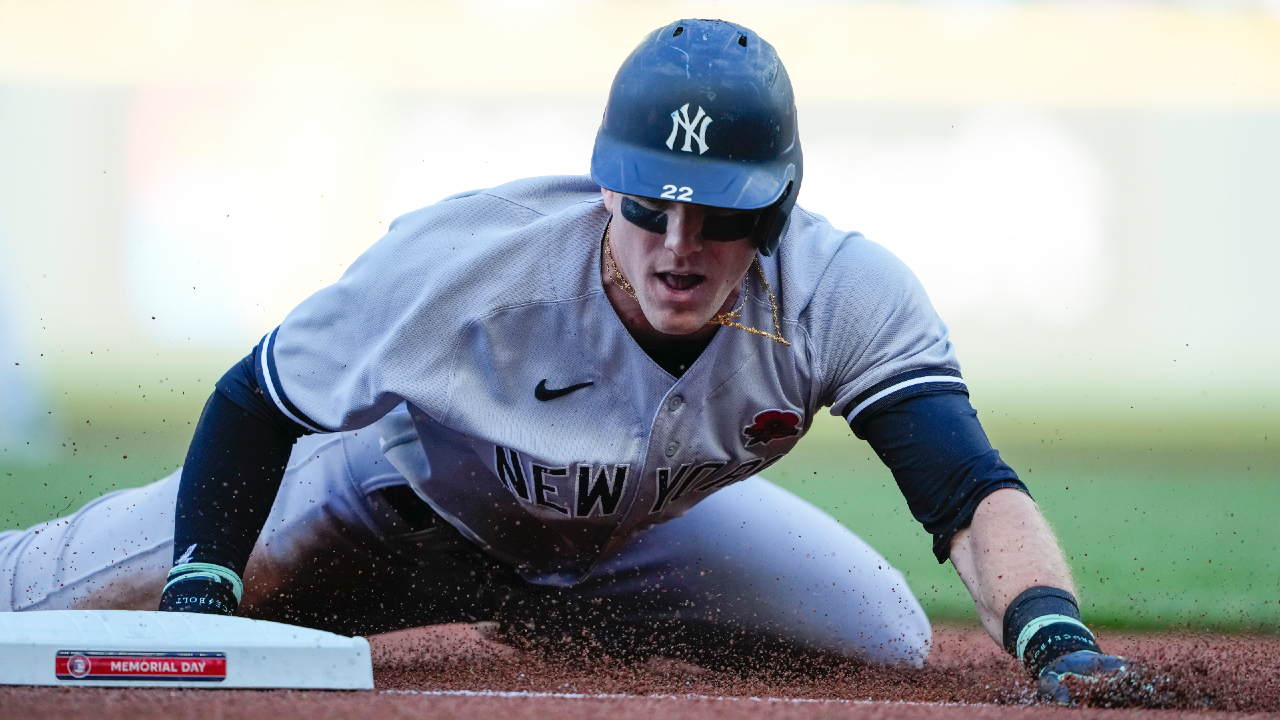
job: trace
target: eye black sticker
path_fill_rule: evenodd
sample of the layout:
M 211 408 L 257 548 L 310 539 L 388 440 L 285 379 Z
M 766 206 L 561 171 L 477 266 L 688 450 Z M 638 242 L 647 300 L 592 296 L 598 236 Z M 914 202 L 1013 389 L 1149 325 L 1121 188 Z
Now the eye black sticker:
M 729 215 L 705 215 L 701 232 L 703 240 L 717 242 L 732 242 L 748 237 L 754 229 L 760 215 L 759 211 L 734 213 Z M 666 234 L 668 217 L 665 211 L 647 208 L 629 197 L 623 196 L 621 203 L 621 211 L 624 218 L 641 229 L 658 234 Z
M 728 215 L 707 215 L 703 221 L 702 235 L 703 239 L 708 241 L 723 242 L 735 241 L 747 237 L 753 231 L 760 213 L 756 212 L 744 212 Z
M 652 210 L 645 207 L 628 197 L 624 196 L 621 202 L 622 215 L 628 221 L 646 231 L 658 234 L 665 234 L 667 227 L 667 214 L 659 210 Z

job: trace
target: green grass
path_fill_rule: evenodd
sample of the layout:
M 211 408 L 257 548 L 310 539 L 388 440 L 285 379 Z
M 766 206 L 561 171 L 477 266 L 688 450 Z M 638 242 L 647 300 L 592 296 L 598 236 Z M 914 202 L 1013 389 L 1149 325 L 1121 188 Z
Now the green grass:
M 1280 458 L 1269 440 L 1226 447 L 1209 432 L 1186 433 L 1200 438 L 1200 445 L 1175 432 L 1172 441 L 1153 441 L 1142 429 L 1079 441 L 1037 438 L 1000 422 L 985 422 L 1004 456 L 1024 479 L 1057 532 L 1076 579 L 1085 619 L 1094 625 L 1151 629 L 1175 627 L 1273 632 L 1280 630 L 1280 526 L 1275 522 L 1280 499 Z M 828 511 L 883 553 L 906 577 L 932 618 L 952 622 L 977 622 L 971 600 L 949 563 L 939 566 L 931 551 L 931 540 L 910 515 L 891 475 L 864 444 L 836 421 L 823 419 L 793 453 L 769 471 L 770 478 Z
M 1136 417 L 1087 413 L 1057 417 L 1050 426 L 1027 419 L 1054 415 L 1043 408 L 1010 409 L 1012 402 L 996 402 L 1003 409 L 982 418 L 997 447 L 1023 477 L 1057 531 L 1075 573 L 1086 618 L 1091 624 L 1131 628 L 1185 627 L 1276 632 L 1280 627 L 1280 457 L 1274 418 L 1246 416 L 1225 409 L 1216 415 L 1162 412 Z M 39 460 L 25 459 L 13 447 L 0 452 L 0 529 L 21 528 L 66 514 L 107 490 L 144 484 L 171 472 L 181 462 L 199 411 L 215 379 L 235 357 L 171 363 L 186 370 L 168 375 L 142 368 L 65 375 L 52 411 L 61 423 L 58 437 Z M 837 419 L 823 415 L 794 453 L 769 471 L 769 477 L 832 513 L 901 568 L 933 619 L 951 622 L 976 622 L 971 601 L 949 564 L 937 565 L 929 538 L 912 518 L 887 469 Z
M 33 438 L 35 446 L 0 447 L 0 529 L 22 528 L 70 513 L 91 499 L 111 490 L 142 485 L 169 474 L 181 464 L 199 413 L 221 370 L 205 358 L 173 358 L 173 369 L 163 372 L 135 364 L 99 366 L 60 372 L 52 386 L 57 389 L 48 409 L 56 429 L 50 437 Z

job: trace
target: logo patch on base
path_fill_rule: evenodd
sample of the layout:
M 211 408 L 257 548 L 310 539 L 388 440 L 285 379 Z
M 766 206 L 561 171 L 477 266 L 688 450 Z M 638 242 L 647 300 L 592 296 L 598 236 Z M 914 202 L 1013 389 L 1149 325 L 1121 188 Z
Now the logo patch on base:
M 767 410 L 754 415 L 753 424 L 743 428 L 743 434 L 748 438 L 747 447 L 757 444 L 766 444 L 774 440 L 782 439 L 799 435 L 800 416 L 795 412 L 779 410 Z
M 217 652 L 136 652 L 114 651 L 80 651 L 65 650 L 56 652 L 55 675 L 59 680 L 143 680 L 220 682 L 226 679 L 226 654 Z

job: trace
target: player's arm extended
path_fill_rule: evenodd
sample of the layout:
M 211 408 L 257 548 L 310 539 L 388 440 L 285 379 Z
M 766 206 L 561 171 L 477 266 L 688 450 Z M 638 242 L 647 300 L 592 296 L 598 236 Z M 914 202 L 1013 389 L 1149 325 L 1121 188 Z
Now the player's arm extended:
M 990 444 L 963 389 L 944 385 L 881 406 L 850 424 L 858 436 L 867 440 L 892 472 L 913 514 L 934 537 L 934 552 L 940 563 L 949 558 L 974 600 L 981 621 L 992 638 L 1039 678 L 1043 694 L 1062 703 L 1076 699 L 1068 689 L 1073 682 L 1107 683 L 1130 694 L 1137 678 L 1123 659 L 1102 655 L 1091 632 L 1082 624 L 1068 567 L 1055 537 L 1021 481 Z
M 274 503 L 294 442 L 309 430 L 285 415 L 273 402 L 266 398 L 260 385 L 262 346 L 231 368 L 218 382 L 201 415 L 183 466 L 175 513 L 174 562 L 161 598 L 160 610 L 228 614 L 234 614 L 241 596 L 241 579 L 252 550 Z
M 986 496 L 977 507 L 968 526 L 957 532 L 951 542 L 950 560 L 973 598 L 981 621 L 990 636 L 999 644 L 1005 644 L 1003 619 L 1010 602 L 1027 588 L 1045 586 L 1062 589 L 1074 595 L 1074 588 L 1069 569 L 1053 533 L 1029 494 L 1003 488 Z
M 1157 700 L 1156 679 L 1146 670 L 1125 659 L 1103 654 L 1091 632 L 1082 624 L 1067 563 L 1050 528 L 1029 496 L 1011 490 L 999 490 L 982 499 L 968 526 L 956 534 L 951 543 L 951 561 L 975 601 L 981 619 L 989 634 L 1038 678 L 1040 692 L 1046 699 L 1067 705 L 1085 701 L 1109 706 L 1144 705 Z

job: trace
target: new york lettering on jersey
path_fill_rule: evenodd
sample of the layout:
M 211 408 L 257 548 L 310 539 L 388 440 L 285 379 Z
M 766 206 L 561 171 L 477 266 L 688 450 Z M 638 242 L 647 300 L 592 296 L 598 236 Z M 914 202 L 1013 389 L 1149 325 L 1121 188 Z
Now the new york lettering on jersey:
M 550 467 L 523 460 L 517 451 L 495 445 L 495 476 L 505 488 L 536 512 L 538 508 L 547 508 L 563 517 L 581 518 L 614 516 L 617 512 L 628 481 L 630 466 L 626 464 L 604 465 L 581 463 L 559 467 Z M 730 462 L 683 463 L 678 468 L 662 467 L 655 470 L 652 478 L 656 500 L 648 511 L 650 515 L 659 514 L 691 492 L 701 495 L 720 489 L 757 473 L 781 459 L 781 453 L 767 459 L 759 458 Z M 568 483 L 561 478 L 577 478 Z

